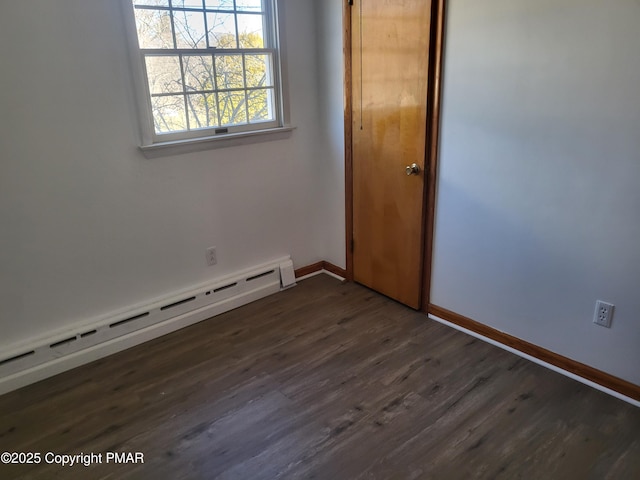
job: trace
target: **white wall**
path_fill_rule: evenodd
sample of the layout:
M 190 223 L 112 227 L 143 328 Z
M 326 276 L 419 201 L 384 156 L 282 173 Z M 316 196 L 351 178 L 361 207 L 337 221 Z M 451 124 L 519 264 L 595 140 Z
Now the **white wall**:
M 333 225 L 329 234 L 323 226 L 327 209 L 336 210 L 332 202 L 325 202 L 329 176 L 319 174 L 334 153 L 318 132 L 320 122 L 313 0 L 282 0 L 292 121 L 297 128 L 289 139 L 147 160 L 138 150 L 137 123 L 119 2 L 100 0 L 34 0 L 27 2 L 7 2 L 0 16 L 0 113 L 0 350 L 69 325 L 81 324 L 105 314 L 290 253 L 297 268 L 329 257 L 339 263 L 344 235 Z M 218 266 L 206 267 L 204 251 L 213 244 L 218 248 Z
M 450 0 L 448 11 L 444 74 L 442 144 L 438 194 L 432 300 L 435 304 L 640 385 L 640 54 L 640 3 L 636 0 L 599 1 L 595 0 Z M 592 316 L 597 298 L 616 304 L 613 326 L 610 330 L 592 324 Z
M 325 190 L 324 208 L 321 213 L 321 223 L 323 243 L 321 252 L 324 259 L 339 267 L 346 268 L 345 248 L 345 189 L 344 166 L 344 118 L 343 29 L 342 18 L 343 0 L 315 1 L 315 9 L 317 32 L 318 89 L 323 151 L 318 163 L 318 175 L 322 177 Z

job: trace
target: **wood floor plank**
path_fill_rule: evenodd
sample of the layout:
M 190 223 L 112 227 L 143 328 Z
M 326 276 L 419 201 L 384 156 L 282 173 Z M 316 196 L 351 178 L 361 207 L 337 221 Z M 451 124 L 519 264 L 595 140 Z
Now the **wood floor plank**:
M 193 479 L 466 479 L 470 478 L 531 479 L 640 479 L 640 409 L 445 326 L 365 288 L 321 275 L 300 282 L 296 287 L 174 333 L 0 397 L 0 451 L 74 453 L 144 452 L 145 464 L 61 467 L 57 465 L 0 465 L 0 478 Z

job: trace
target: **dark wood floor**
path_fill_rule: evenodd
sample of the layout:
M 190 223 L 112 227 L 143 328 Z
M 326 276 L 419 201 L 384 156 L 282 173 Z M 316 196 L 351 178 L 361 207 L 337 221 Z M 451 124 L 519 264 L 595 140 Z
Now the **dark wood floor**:
M 355 284 L 344 284 L 324 275 L 303 281 L 297 287 L 143 345 L 0 397 L 0 451 L 73 453 L 144 452 L 145 464 L 77 466 L 72 468 L 41 464 L 37 466 L 0 465 L 0 478 L 224 479 L 418 479 L 498 478 L 511 479 L 640 479 L 640 409 L 437 323 Z

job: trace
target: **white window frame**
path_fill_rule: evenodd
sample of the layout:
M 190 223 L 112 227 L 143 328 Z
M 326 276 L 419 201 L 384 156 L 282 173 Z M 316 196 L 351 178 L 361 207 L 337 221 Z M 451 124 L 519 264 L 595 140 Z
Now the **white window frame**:
M 281 24 L 277 0 L 264 0 L 266 22 L 271 28 L 265 29 L 265 51 L 273 56 L 272 74 L 274 86 L 274 112 L 276 118 L 272 121 L 196 129 L 186 131 L 166 133 L 156 133 L 152 111 L 151 96 L 147 79 L 145 55 L 152 55 L 161 51 L 140 49 L 134 11 L 134 2 L 130 0 L 121 0 L 129 46 L 135 93 L 140 126 L 140 149 L 147 155 L 156 155 L 165 150 L 170 154 L 230 146 L 270 139 L 265 137 L 285 138 L 294 128 L 289 123 L 288 97 L 285 90 L 286 84 L 283 73 L 285 71 L 283 46 L 280 40 L 281 34 Z M 251 53 L 260 53 L 250 49 L 165 49 L 164 52 L 196 54 L 232 53 L 236 54 Z

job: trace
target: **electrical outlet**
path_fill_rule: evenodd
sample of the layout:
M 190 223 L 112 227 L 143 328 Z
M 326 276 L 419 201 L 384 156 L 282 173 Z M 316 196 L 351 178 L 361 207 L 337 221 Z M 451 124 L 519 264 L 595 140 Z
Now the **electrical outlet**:
M 607 328 L 611 328 L 612 314 L 613 316 L 614 305 L 609 303 L 598 300 L 596 303 L 596 307 L 593 322 L 599 325 Z
M 206 251 L 206 255 L 207 265 L 210 266 L 217 264 L 217 262 L 216 247 L 208 247 Z

